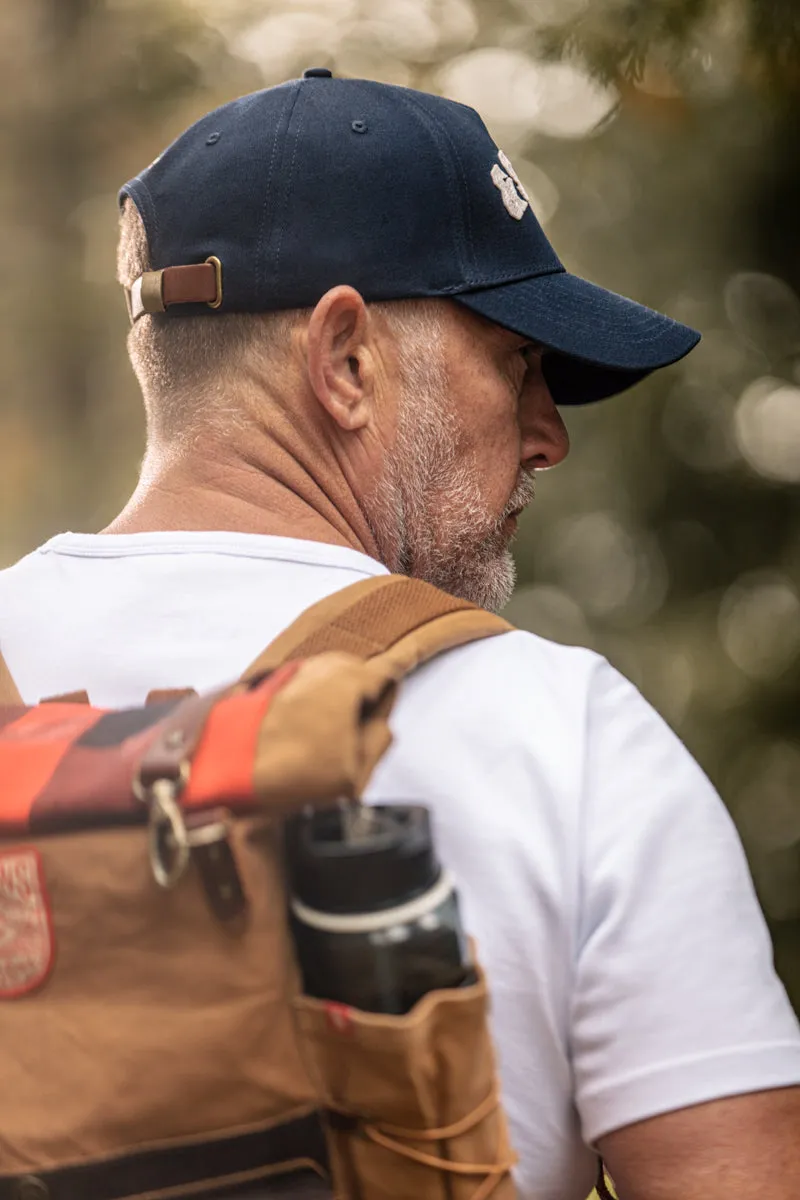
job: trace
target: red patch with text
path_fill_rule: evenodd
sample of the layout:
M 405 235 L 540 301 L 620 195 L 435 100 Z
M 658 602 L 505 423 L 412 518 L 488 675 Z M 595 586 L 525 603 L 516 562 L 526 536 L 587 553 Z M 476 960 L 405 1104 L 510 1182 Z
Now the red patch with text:
M 32 847 L 0 852 L 0 998 L 12 998 L 30 992 L 42 983 L 49 973 L 53 961 L 54 941 L 50 911 L 39 852 Z

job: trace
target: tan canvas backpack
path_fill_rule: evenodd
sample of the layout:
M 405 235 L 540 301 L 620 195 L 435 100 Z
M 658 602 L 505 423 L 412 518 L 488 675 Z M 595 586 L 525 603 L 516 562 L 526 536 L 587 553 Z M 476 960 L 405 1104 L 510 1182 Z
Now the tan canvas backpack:
M 0 671 L 0 876 L 0 1200 L 176 1200 L 183 1198 L 336 1196 L 348 1200 L 513 1200 L 510 1152 L 487 1027 L 486 983 L 429 994 L 403 1017 L 349 1011 L 345 1021 L 325 1003 L 302 996 L 285 916 L 279 833 L 281 816 L 298 808 L 356 801 L 391 739 L 387 723 L 397 686 L 409 670 L 449 648 L 505 632 L 507 623 L 416 580 L 382 576 L 356 584 L 309 610 L 254 663 L 241 682 L 211 696 L 163 697 L 141 709 L 110 713 L 64 699 L 24 709 L 7 671 Z

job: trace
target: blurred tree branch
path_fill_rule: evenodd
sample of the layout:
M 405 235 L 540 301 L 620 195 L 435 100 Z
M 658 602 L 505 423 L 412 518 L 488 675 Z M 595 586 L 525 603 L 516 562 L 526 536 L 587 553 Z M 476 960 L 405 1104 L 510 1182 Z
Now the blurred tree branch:
M 679 53 L 696 27 L 713 9 L 715 0 L 606 0 L 606 2 L 590 4 L 572 19 L 540 31 L 539 43 L 543 57 L 552 59 L 578 58 L 593 75 L 606 84 L 623 79 L 634 82 L 641 79 L 649 56 L 656 48 L 670 58 Z
M 593 0 L 571 18 L 541 30 L 537 39 L 542 55 L 549 59 L 572 58 L 579 60 L 593 75 L 605 83 L 641 80 L 649 59 L 655 56 L 666 65 L 679 68 L 686 66 L 686 50 L 703 30 L 714 22 L 741 24 L 745 31 L 747 55 L 746 66 L 750 74 L 759 76 L 769 88 L 779 93 L 795 95 L 800 87 L 800 11 L 796 0 Z

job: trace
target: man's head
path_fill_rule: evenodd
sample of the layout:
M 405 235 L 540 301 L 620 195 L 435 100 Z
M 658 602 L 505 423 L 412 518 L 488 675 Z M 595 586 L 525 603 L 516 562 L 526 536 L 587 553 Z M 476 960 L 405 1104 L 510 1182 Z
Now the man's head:
M 307 440 L 330 451 L 317 457 L 316 470 L 322 482 L 330 471 L 342 472 L 361 510 L 382 561 L 393 571 L 414 575 L 487 608 L 501 608 L 513 591 L 514 567 L 509 548 L 520 512 L 534 497 L 533 471 L 558 463 L 568 453 L 566 431 L 542 375 L 540 349 L 525 339 L 448 301 L 426 300 L 366 304 L 355 289 L 343 286 L 329 290 L 315 307 L 272 314 L 233 314 L 211 321 L 198 317 L 149 317 L 134 324 L 129 335 L 129 352 L 146 401 L 150 447 L 171 458 L 187 455 L 206 433 L 224 441 L 236 431 L 254 439 L 273 437 L 282 416 L 315 430 Z M 122 211 L 118 263 L 119 281 L 128 288 L 150 265 L 146 234 L 136 209 L 129 202 Z
M 335 80 L 322 71 L 234 102 L 202 118 L 124 189 L 120 269 L 132 317 L 131 356 L 145 395 L 151 443 L 176 454 L 213 429 L 222 454 L 238 436 L 242 459 L 255 459 L 255 429 L 285 461 L 276 481 L 338 528 L 343 503 L 356 505 L 344 523 L 392 569 L 409 572 L 492 608 L 506 600 L 514 579 L 508 548 L 518 512 L 532 496 L 532 471 L 559 462 L 567 450 L 566 433 L 553 403 L 582 403 L 612 395 L 689 351 L 699 335 L 667 318 L 567 274 L 537 222 L 520 179 L 474 111 L 440 98 L 361 80 Z M 285 465 L 290 459 L 302 466 L 302 479 Z
M 335 440 L 352 439 L 345 447 L 349 473 L 383 561 L 394 571 L 414 575 L 482 606 L 498 609 L 511 597 L 515 570 L 509 550 L 519 514 L 534 497 L 533 472 L 560 462 L 569 450 L 566 431 L 543 377 L 539 347 L 446 301 L 408 302 L 395 311 L 391 304 L 367 307 L 355 289 L 343 286 L 327 293 L 313 311 L 302 341 L 313 399 L 338 427 Z

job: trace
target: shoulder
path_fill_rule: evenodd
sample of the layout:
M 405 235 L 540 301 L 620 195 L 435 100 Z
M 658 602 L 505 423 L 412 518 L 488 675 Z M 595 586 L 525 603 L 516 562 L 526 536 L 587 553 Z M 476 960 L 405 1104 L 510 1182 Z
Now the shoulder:
M 4 623 L 13 618 L 14 614 L 28 605 L 36 597 L 37 587 L 50 543 L 46 544 L 26 555 L 13 564 L 0 570 L 0 620 Z M 0 624 L 0 639 L 3 635 L 3 628 Z
M 604 704 L 607 692 L 613 698 L 614 690 L 637 692 L 601 655 L 584 647 L 561 645 L 529 632 L 515 630 L 447 652 L 417 671 L 403 686 L 408 700 L 427 708 L 444 703 L 467 722 L 478 720 L 489 727 L 501 724 L 509 731 L 562 724 L 573 733 L 580 732 L 592 707 Z
M 703 772 L 677 736 L 634 685 L 600 655 L 586 648 L 561 645 L 527 632 L 515 631 L 446 653 L 414 674 L 402 689 L 392 723 L 400 744 L 404 741 L 430 765 L 438 755 L 449 771 L 489 773 L 516 808 L 523 792 L 553 806 L 581 840 L 598 840 L 613 858 L 636 848 L 647 829 L 657 837 L 663 824 L 710 821 L 714 828 L 730 825 L 727 813 Z
M 511 826 L 523 819 L 534 795 L 542 806 L 560 811 L 568 824 L 579 820 L 588 749 L 587 732 L 596 720 L 595 709 L 603 704 L 601 681 L 606 672 L 617 675 L 601 656 L 585 648 L 560 645 L 530 633 L 516 630 L 445 653 L 416 672 L 402 686 L 392 721 L 398 749 L 390 761 L 415 759 L 419 773 L 446 776 L 463 791 L 468 776 L 497 791 L 497 805 L 508 809 Z
M 0 570 L 0 641 L 12 636 L 20 622 L 27 628 L 32 612 L 43 610 L 47 612 L 51 609 L 60 580 L 59 565 L 59 555 L 54 552 L 66 535 L 58 535 L 22 557 L 12 564 Z
M 58 535 L 25 555 L 12 564 L 0 569 L 0 593 L 11 597 L 23 591 L 30 581 L 34 580 L 37 575 L 50 559 L 51 551 L 57 547 L 59 542 L 66 535 Z
M 43 662 L 55 667 L 52 650 L 48 655 L 43 646 L 49 640 L 59 646 L 66 646 L 68 640 L 58 636 L 65 605 L 63 576 L 58 569 L 57 556 L 49 552 L 53 542 L 49 542 L 0 571 L 0 650 L 15 681 L 24 697 L 29 699 L 66 690 L 57 685 L 51 689 L 46 681 L 40 689 L 28 679 L 31 669 L 37 676 Z

